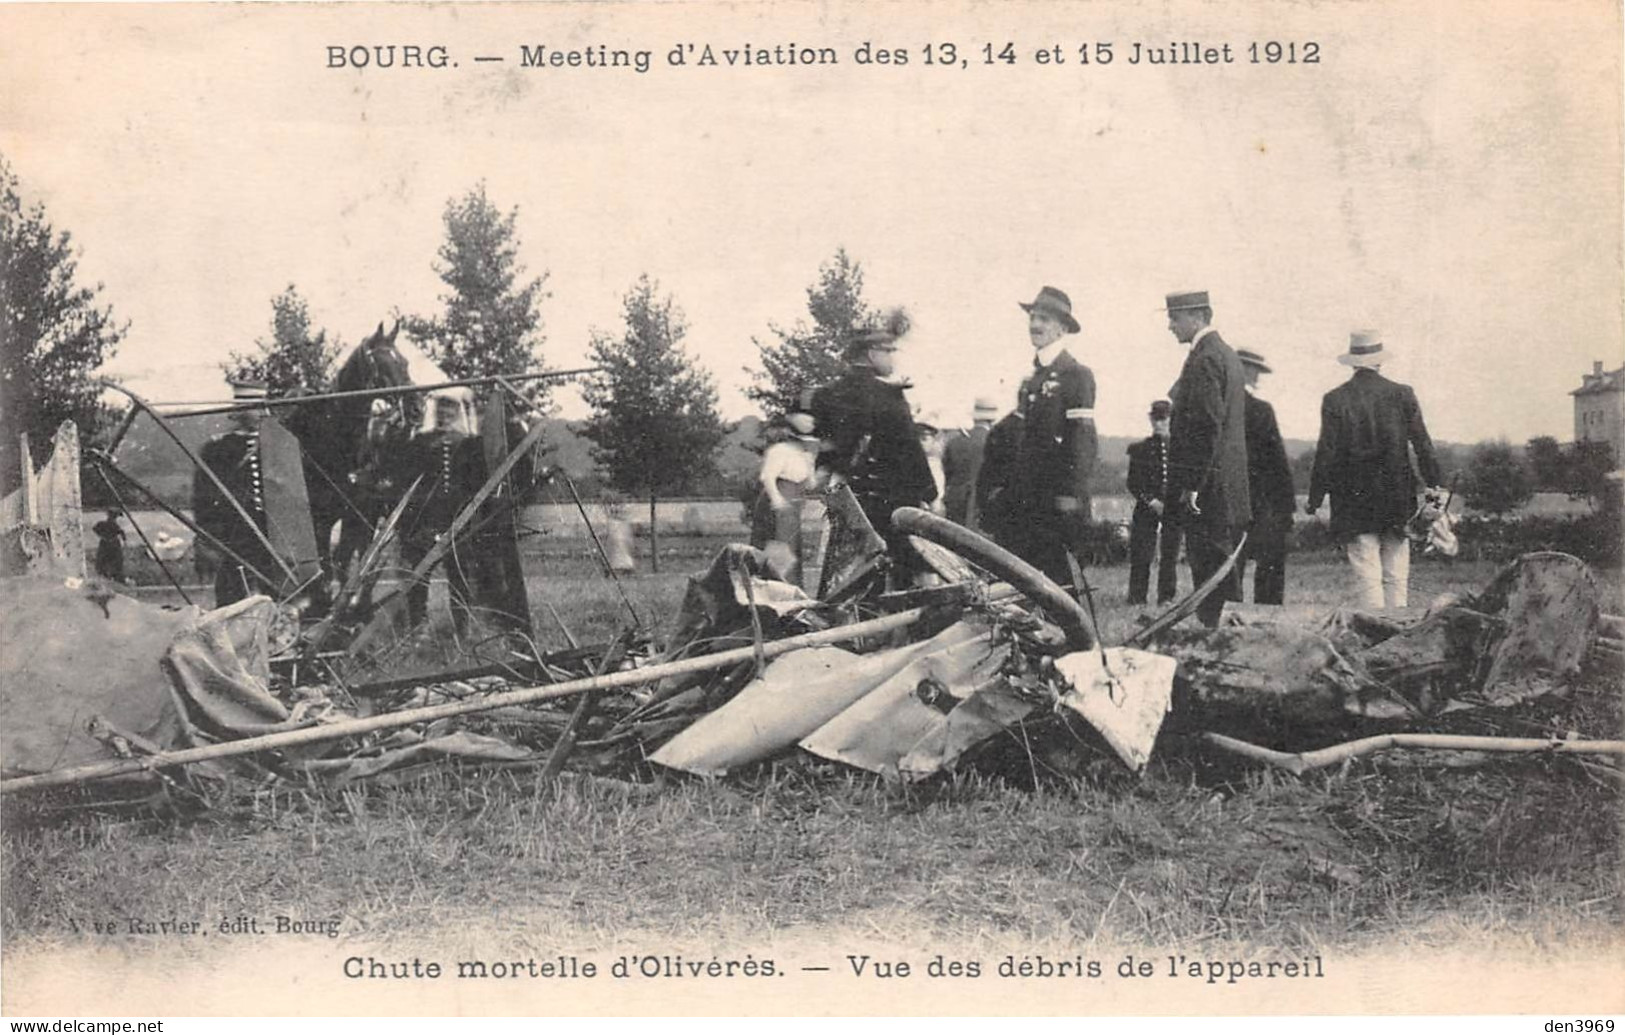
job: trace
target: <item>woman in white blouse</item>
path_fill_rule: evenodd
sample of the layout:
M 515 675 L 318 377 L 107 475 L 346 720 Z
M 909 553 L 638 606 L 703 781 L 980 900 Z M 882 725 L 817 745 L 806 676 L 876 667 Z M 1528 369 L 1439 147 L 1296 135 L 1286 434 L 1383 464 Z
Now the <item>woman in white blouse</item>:
M 792 580 L 799 574 L 801 547 L 801 499 L 816 490 L 821 473 L 815 466 L 821 445 L 812 415 L 796 411 L 784 419 L 791 435 L 785 440 L 769 445 L 763 454 L 758 477 L 761 488 L 753 513 L 751 546 L 768 551 L 770 562 L 781 578 Z

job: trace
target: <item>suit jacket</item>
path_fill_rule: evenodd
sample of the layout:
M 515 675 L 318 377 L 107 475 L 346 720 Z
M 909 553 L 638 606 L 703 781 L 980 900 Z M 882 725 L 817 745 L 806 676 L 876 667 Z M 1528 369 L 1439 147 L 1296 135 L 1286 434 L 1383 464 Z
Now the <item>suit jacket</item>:
M 1296 508 L 1296 497 L 1292 482 L 1290 466 L 1273 408 L 1269 403 L 1248 393 L 1245 397 L 1245 420 L 1251 509 L 1255 523 L 1266 516 L 1290 516 Z
M 1244 405 L 1244 374 L 1238 357 L 1214 330 L 1193 343 L 1178 380 L 1171 390 L 1172 413 L 1170 443 L 1170 498 L 1176 500 L 1186 491 L 1196 490 L 1201 514 L 1195 521 L 1213 528 L 1244 529 L 1251 521 Z
M 985 445 L 990 425 L 978 425 L 969 430 L 955 433 L 945 445 L 942 460 L 946 485 L 944 496 L 945 514 L 949 519 L 961 524 L 968 524 L 973 496 L 973 489 L 982 464 Z
M 1390 381 L 1371 369 L 1358 369 L 1348 381 L 1323 397 L 1320 429 L 1308 502 L 1316 508 L 1330 494 L 1332 507 L 1331 530 L 1335 536 L 1399 532 L 1414 512 L 1418 485 L 1408 452 L 1413 448 L 1423 481 L 1430 485 L 1439 484 L 1440 472 L 1415 394 L 1409 386 Z
M 989 432 L 984 445 L 981 466 L 973 487 L 973 502 L 978 528 L 1001 544 L 1012 542 L 1019 517 L 1014 502 L 1013 490 L 1015 465 L 1025 423 L 1023 414 L 1018 410 L 1005 415 Z
M 1169 468 L 1168 463 L 1169 456 L 1168 439 L 1153 435 L 1128 446 L 1128 470 L 1127 483 L 1130 494 L 1134 497 L 1137 507 L 1145 506 L 1154 500 L 1168 501 Z
M 854 365 L 832 384 L 816 392 L 813 402 L 815 419 L 833 444 L 825 459 L 830 469 L 847 477 L 855 495 L 879 501 L 889 509 L 904 505 L 920 506 L 937 498 L 937 487 L 914 426 L 912 411 L 905 396 L 906 386 L 881 379 L 866 365 Z
M 1055 498 L 1062 495 L 1077 498 L 1087 518 L 1091 479 L 1098 453 L 1098 439 L 1093 414 L 1095 402 L 1095 382 L 1090 370 L 1063 349 L 1049 366 L 1039 368 L 1021 385 L 1017 405 L 1026 417 L 1015 460 L 1016 495 L 1025 507 L 1038 514 L 1056 514 Z

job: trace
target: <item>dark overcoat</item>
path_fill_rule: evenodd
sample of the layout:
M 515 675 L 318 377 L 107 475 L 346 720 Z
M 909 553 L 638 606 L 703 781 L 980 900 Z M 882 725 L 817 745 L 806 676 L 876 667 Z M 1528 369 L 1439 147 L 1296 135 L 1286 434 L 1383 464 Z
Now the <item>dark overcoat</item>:
M 1368 533 L 1399 534 L 1415 510 L 1418 485 L 1409 450 L 1414 450 L 1421 477 L 1429 486 L 1440 483 L 1440 471 L 1416 396 L 1411 387 L 1388 380 L 1372 369 L 1358 369 L 1349 380 L 1323 397 L 1320 428 L 1308 502 L 1315 509 L 1330 495 L 1332 535 L 1342 538 Z
M 945 446 L 942 459 L 945 480 L 944 507 L 946 516 L 957 523 L 969 525 L 974 513 L 971 507 L 974 486 L 980 470 L 990 426 L 983 423 L 967 431 L 956 431 Z
M 1267 515 L 1278 518 L 1283 515 L 1289 515 L 1296 509 L 1296 500 L 1289 463 L 1273 407 L 1267 402 L 1248 393 L 1245 397 L 1245 415 L 1250 497 L 1253 518 L 1256 522 Z
M 1086 522 L 1090 519 L 1090 483 L 1098 455 L 1098 438 L 1094 421 L 1095 383 L 1092 372 L 1063 349 L 1049 366 L 1040 367 L 1022 384 L 1017 404 L 1026 417 L 1015 461 L 1015 493 L 1024 508 L 1036 515 L 1056 514 L 1055 497 L 1072 496 L 1079 502 L 1078 520 Z
M 1170 396 L 1172 407 L 1170 443 L 1170 499 L 1176 500 L 1186 491 L 1196 490 L 1200 516 L 1181 516 L 1186 524 L 1238 531 L 1247 527 L 1251 518 L 1245 421 L 1245 379 L 1240 360 L 1216 331 L 1209 331 L 1193 344 Z
M 937 487 L 915 427 L 904 384 L 883 379 L 866 365 L 854 364 L 835 382 L 815 393 L 814 418 L 833 446 L 824 458 L 830 469 L 846 477 L 854 493 L 879 532 L 887 530 L 891 510 L 901 506 L 921 506 L 937 498 Z

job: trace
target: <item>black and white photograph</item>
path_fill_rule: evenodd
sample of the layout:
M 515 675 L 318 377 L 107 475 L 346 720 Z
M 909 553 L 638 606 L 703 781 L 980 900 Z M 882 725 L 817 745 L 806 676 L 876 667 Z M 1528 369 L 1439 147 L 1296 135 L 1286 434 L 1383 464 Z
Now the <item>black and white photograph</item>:
M 1519 1015 L 1529 1030 L 1605 1032 L 1625 1010 L 1625 579 L 1625 46 L 1619 0 L 893 1 L 566 0 L 532 3 L 0 3 L 0 1015 L 160 1022 L 195 1017 Z

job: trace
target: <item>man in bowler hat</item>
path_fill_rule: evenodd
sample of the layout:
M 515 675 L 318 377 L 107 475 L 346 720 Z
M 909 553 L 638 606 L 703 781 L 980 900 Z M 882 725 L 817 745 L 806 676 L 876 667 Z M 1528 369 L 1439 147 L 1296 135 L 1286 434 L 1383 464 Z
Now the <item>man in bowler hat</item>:
M 1155 400 L 1148 414 L 1153 434 L 1128 447 L 1128 488 L 1135 501 L 1130 534 L 1130 575 L 1128 603 L 1146 604 L 1153 557 L 1159 554 L 1157 602 L 1165 605 L 1177 595 L 1177 563 L 1181 538 L 1169 506 L 1169 446 L 1171 405 L 1168 400 Z
M 1244 371 L 1246 392 L 1244 413 L 1245 419 L 1252 523 L 1249 529 L 1246 559 L 1254 560 L 1253 603 L 1279 605 L 1284 602 L 1285 566 L 1288 539 L 1296 506 L 1290 466 L 1273 407 L 1255 394 L 1259 376 L 1272 372 L 1262 355 L 1244 348 L 1235 350 Z
M 1348 350 L 1338 361 L 1355 369 L 1349 380 L 1323 397 L 1320 430 L 1306 511 L 1313 516 L 1328 494 L 1332 498 L 1331 533 L 1343 543 L 1354 575 L 1361 607 L 1374 608 L 1408 606 L 1409 543 L 1404 527 L 1416 509 L 1417 484 L 1410 457 L 1412 449 L 1425 485 L 1439 485 L 1440 469 L 1413 389 L 1385 378 L 1378 372 L 1385 357 L 1382 338 L 1376 331 L 1353 331 Z
M 1200 586 L 1220 568 L 1251 521 L 1245 424 L 1244 376 L 1239 358 L 1211 325 L 1212 310 L 1207 291 L 1191 291 L 1166 295 L 1169 330 L 1191 349 L 1170 395 L 1172 404 L 1170 444 L 1170 494 L 1177 502 L 1177 520 L 1183 528 L 1195 585 Z M 1225 600 L 1240 599 L 1239 571 L 1233 571 L 1198 607 L 1197 615 L 1208 628 L 1217 626 Z
M 1061 339 L 1080 331 L 1068 295 L 1056 288 L 1044 285 L 1031 303 L 1019 303 L 1027 315 L 1034 370 L 1019 389 L 1018 408 L 1024 415 L 1013 467 L 1011 542 L 1006 546 L 1062 586 L 1073 582 L 1067 556 L 1085 557 L 1086 536 L 1091 515 L 1090 482 L 1099 450 L 1094 414 L 1095 384 L 1093 373 L 1067 350 Z

